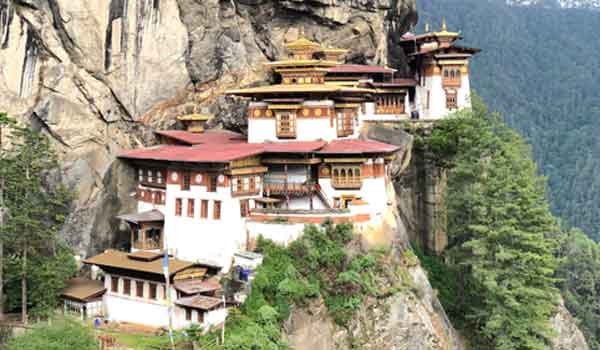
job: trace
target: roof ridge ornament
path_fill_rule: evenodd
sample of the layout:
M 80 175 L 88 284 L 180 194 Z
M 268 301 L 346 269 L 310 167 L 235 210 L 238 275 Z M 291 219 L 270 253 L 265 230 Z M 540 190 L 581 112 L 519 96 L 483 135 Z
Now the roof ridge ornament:
M 442 24 L 441 29 L 442 32 L 446 32 L 448 31 L 447 24 L 445 16 L 442 20 Z
M 430 31 L 430 26 L 429 22 L 426 22 L 425 24 L 424 31 L 425 33 L 429 33 Z

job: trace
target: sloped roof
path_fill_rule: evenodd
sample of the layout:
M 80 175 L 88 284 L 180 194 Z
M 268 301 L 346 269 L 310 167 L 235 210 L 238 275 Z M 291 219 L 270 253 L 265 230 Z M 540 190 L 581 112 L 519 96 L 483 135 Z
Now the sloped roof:
M 165 145 L 127 151 L 119 155 L 119 158 L 145 160 L 170 161 L 208 163 L 224 163 L 257 155 L 262 153 L 263 149 L 262 145 L 256 144 L 241 143 L 235 144 L 216 144 L 211 144 L 191 146 L 173 146 Z
M 82 262 L 92 265 L 96 265 L 102 268 L 105 267 L 141 272 L 153 274 L 163 275 L 162 259 L 160 258 L 149 261 L 132 258 L 129 253 L 112 250 L 108 250 L 103 253 L 87 259 Z M 180 271 L 184 270 L 197 264 L 193 262 L 181 260 L 174 258 L 169 258 L 169 273 L 172 275 Z
M 372 140 L 334 140 L 321 149 L 318 153 L 321 154 L 354 154 L 377 153 L 389 153 L 397 151 L 400 147 Z
M 204 310 L 210 310 L 222 304 L 222 300 L 217 298 L 209 297 L 200 295 L 196 295 L 191 297 L 181 298 L 174 302 L 177 305 L 190 308 Z
M 60 295 L 65 298 L 74 300 L 84 302 L 101 297 L 105 292 L 106 290 L 102 281 L 93 280 L 81 278 L 74 278 L 66 282 L 67 285 Z
M 367 94 L 375 92 L 369 89 L 348 87 L 326 84 L 276 84 L 267 86 L 248 88 L 245 89 L 229 90 L 224 93 L 231 95 L 248 96 L 256 94 L 279 94 L 302 93 L 314 92 L 327 93 L 346 93 Z
M 155 131 L 156 134 L 173 139 L 185 144 L 191 145 L 213 143 L 242 143 L 246 141 L 246 137 L 241 134 L 226 130 L 209 130 L 202 133 L 195 133 L 179 130 L 170 130 L 166 131 Z
M 125 221 L 137 224 L 141 222 L 157 222 L 164 221 L 164 214 L 158 210 L 153 210 L 144 212 L 131 214 L 125 214 L 117 216 L 117 218 Z
M 389 74 L 393 73 L 397 71 L 396 69 L 386 67 L 370 65 L 346 64 L 343 64 L 333 67 L 329 70 L 332 73 L 382 73 Z
M 221 289 L 221 285 L 219 281 L 218 277 L 214 277 L 206 279 L 195 279 L 178 282 L 174 282 L 174 287 L 178 290 L 188 295 L 193 294 L 198 294 L 217 291 Z

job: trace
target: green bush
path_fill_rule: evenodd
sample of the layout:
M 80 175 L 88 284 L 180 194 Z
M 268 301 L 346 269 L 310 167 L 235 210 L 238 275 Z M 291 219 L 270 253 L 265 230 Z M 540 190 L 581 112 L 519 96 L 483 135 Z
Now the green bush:
M 36 325 L 24 335 L 11 338 L 6 345 L 6 350 L 94 350 L 98 348 L 98 344 L 95 340 L 92 330 L 76 320 L 67 318 L 63 318 L 41 323 Z

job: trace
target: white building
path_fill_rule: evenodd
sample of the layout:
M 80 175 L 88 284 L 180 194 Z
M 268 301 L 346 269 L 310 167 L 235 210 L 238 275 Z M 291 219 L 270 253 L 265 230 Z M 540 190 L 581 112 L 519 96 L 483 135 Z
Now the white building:
M 163 254 L 144 251 L 134 253 L 127 253 L 110 250 L 84 261 L 85 263 L 99 267 L 104 275 L 104 294 L 102 298 L 105 319 L 111 321 L 146 325 L 159 328 L 169 326 L 169 299 L 174 303 L 173 316 L 173 328 L 178 329 L 184 328 L 192 324 L 197 324 L 206 329 L 220 325 L 227 315 L 227 310 L 222 299 L 215 294 L 220 291 L 220 286 L 208 277 L 215 274 L 219 267 L 203 265 L 169 257 L 169 289 L 163 271 Z M 181 292 L 178 288 L 183 285 L 198 285 L 202 287 L 191 290 L 192 295 Z M 194 298 L 194 303 L 187 303 L 190 297 Z

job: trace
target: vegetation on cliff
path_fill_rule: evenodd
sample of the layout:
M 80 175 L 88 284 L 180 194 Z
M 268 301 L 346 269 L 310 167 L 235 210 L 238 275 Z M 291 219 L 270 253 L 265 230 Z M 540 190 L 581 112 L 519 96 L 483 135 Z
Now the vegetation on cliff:
M 23 336 L 11 338 L 6 345 L 5 349 L 10 350 L 94 350 L 99 348 L 91 329 L 77 320 L 66 318 L 60 318 L 47 323 L 41 322 L 37 324 Z
M 200 344 L 211 349 L 265 349 L 269 350 L 286 349 L 288 344 L 282 339 L 282 325 L 294 307 L 302 307 L 318 297 L 323 299 L 331 316 L 339 326 L 346 326 L 366 297 L 382 297 L 396 292 L 403 288 L 401 267 L 391 263 L 389 253 L 382 251 L 364 252 L 354 244 L 351 224 L 335 225 L 327 223 L 320 227 L 307 225 L 303 236 L 286 248 L 278 246 L 267 240 L 260 240 L 258 250 L 264 254 L 264 262 L 259 268 L 248 299 L 238 312 L 233 312 L 228 319 L 225 345 L 217 346 L 214 338 L 206 337 L 199 339 Z
M 551 216 L 545 196 L 544 179 L 537 176 L 535 163 L 529 158 L 529 149 L 520 137 L 503 123 L 497 114 L 489 114 L 481 102 L 476 101 L 474 109 L 440 122 L 426 139 L 427 146 L 438 159 L 439 164 L 448 168 L 447 214 L 450 245 L 447 254 L 448 267 L 461 282 L 453 291 L 455 295 L 446 295 L 445 299 L 452 316 L 474 332 L 474 341 L 477 349 L 547 349 L 553 336 L 548 322 L 555 310 L 558 297 L 555 274 L 558 263 L 556 252 L 560 230 L 556 220 Z
M 508 6 L 504 0 L 485 1 L 477 0 L 418 0 L 420 23 L 430 22 L 434 29 L 445 16 L 451 29 L 460 30 L 465 36 L 466 44 L 482 48 L 482 52 L 473 61 L 470 73 L 472 84 L 493 110 L 499 111 L 505 115 L 508 125 L 515 128 L 531 143 L 534 157 L 540 166 L 541 173 L 548 177 L 548 196 L 553 212 L 567 223 L 580 228 L 596 241 L 600 241 L 600 180 L 597 176 L 600 166 L 598 134 L 600 130 L 600 96 L 597 92 L 600 73 L 597 56 L 600 46 L 595 29 L 600 23 L 599 12 L 584 10 L 560 10 L 540 8 L 516 8 Z

